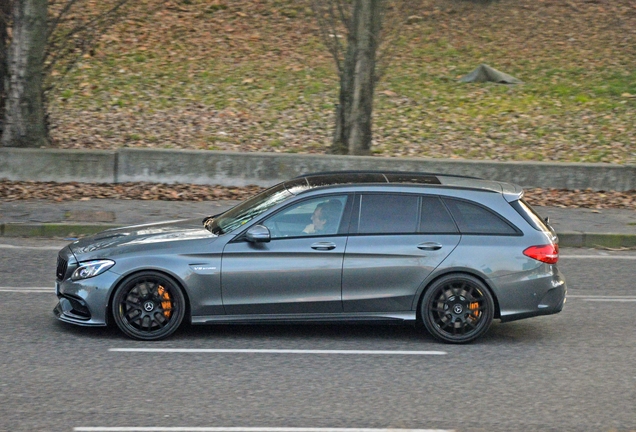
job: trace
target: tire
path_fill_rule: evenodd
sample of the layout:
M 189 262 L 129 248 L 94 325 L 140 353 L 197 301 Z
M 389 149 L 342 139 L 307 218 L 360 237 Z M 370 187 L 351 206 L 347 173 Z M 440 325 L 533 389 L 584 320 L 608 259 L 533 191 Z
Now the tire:
M 163 339 L 174 333 L 179 327 L 184 319 L 186 306 L 184 295 L 176 283 L 170 278 L 158 272 L 148 271 L 131 276 L 124 280 L 117 288 L 113 297 L 112 310 L 114 320 L 120 330 L 130 338 L 149 341 Z
M 464 274 L 451 274 L 438 279 L 426 290 L 421 303 L 421 315 L 423 323 L 428 332 L 435 338 L 446 343 L 468 343 L 477 339 L 487 332 L 492 322 L 494 315 L 494 300 L 487 287 L 477 278 Z

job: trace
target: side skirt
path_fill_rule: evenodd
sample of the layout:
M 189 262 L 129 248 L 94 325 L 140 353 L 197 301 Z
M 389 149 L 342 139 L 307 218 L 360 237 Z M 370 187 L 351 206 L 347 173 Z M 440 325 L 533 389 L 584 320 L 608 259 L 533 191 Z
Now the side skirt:
M 399 324 L 416 321 L 416 311 L 407 311 L 405 312 L 375 313 L 364 313 L 358 312 L 354 313 L 310 314 L 275 314 L 261 315 L 257 314 L 251 315 L 223 315 L 201 316 L 193 316 L 191 321 L 193 325 L 204 324 L 214 324 L 231 323 L 238 324 L 261 323 L 340 323 L 368 323 Z

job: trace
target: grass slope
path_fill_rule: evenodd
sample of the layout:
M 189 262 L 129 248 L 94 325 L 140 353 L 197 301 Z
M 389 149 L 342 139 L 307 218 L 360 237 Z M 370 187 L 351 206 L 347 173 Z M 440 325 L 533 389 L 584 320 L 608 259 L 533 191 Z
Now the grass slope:
M 379 156 L 407 156 L 507 160 L 525 160 L 636 163 L 636 0 L 422 0 L 390 50 L 392 57 L 385 76 L 376 90 L 373 152 Z M 122 146 L 247 151 L 324 153 L 330 142 L 338 84 L 333 61 L 321 43 L 306 1 L 278 0 L 180 0 L 156 10 L 157 0 L 139 0 L 133 4 L 127 18 L 104 36 L 92 56 L 87 56 L 49 97 L 54 147 L 108 149 Z M 524 85 L 461 84 L 456 81 L 483 62 L 524 81 Z

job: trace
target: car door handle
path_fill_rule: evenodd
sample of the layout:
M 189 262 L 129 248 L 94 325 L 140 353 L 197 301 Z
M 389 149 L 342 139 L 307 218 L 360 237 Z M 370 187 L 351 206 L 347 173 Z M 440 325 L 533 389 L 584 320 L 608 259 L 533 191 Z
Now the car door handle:
M 417 246 L 418 249 L 431 251 L 438 250 L 442 248 L 442 245 L 438 243 L 434 242 L 426 242 L 418 245 Z
M 332 250 L 336 248 L 335 244 L 331 242 L 318 242 L 311 245 L 312 249 L 324 251 L 328 250 Z

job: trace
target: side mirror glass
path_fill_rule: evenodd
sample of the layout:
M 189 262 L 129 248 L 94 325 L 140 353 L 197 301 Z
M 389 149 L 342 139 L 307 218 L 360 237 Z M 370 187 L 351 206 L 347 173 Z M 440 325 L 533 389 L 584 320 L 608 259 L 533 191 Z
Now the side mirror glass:
M 257 243 L 261 243 L 270 242 L 271 238 L 270 232 L 268 228 L 262 225 L 256 225 L 248 229 L 246 233 L 245 237 L 248 242 Z

